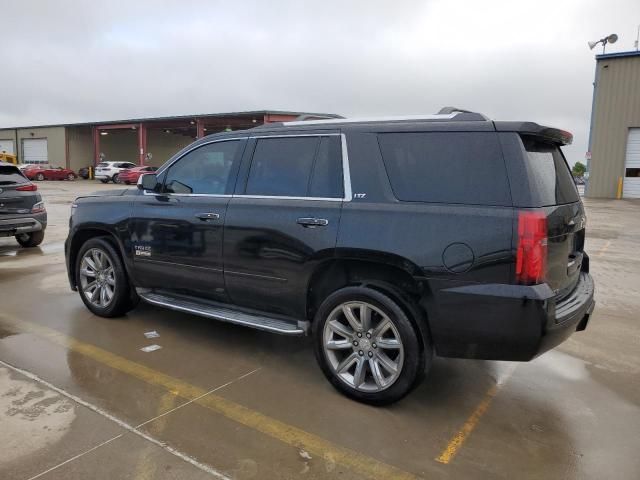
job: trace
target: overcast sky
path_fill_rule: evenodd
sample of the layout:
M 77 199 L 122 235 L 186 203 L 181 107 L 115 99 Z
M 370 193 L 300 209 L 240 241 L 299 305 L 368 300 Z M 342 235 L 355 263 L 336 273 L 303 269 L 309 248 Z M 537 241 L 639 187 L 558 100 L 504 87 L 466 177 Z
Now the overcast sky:
M 640 0 L 467 1 L 445 0 L 405 1 L 200 1 L 102 1 L 0 0 L 1 25 L 0 54 L 0 127 L 186 114 L 269 109 L 339 113 L 346 116 L 433 113 L 446 104 L 479 111 L 494 119 L 535 121 L 568 129 L 576 135 L 574 145 L 565 150 L 571 163 L 583 159 L 586 152 L 595 56 L 586 43 L 614 32 L 621 38 L 606 51 L 632 51 L 640 18 Z

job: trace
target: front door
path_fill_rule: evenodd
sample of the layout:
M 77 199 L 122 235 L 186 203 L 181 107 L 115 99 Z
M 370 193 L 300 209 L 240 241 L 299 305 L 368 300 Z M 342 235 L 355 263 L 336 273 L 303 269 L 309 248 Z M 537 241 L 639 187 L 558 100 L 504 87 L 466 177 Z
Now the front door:
M 306 293 L 310 276 L 319 263 L 332 257 L 336 242 L 344 191 L 340 136 L 336 134 L 265 137 L 250 140 L 236 193 L 230 202 L 226 217 L 224 245 L 225 257 L 225 282 L 231 300 L 238 305 L 301 318 L 305 315 Z
M 202 144 L 189 151 L 158 175 L 159 185 L 155 192 L 144 191 L 136 200 L 130 228 L 133 254 L 134 274 L 138 286 L 176 291 L 218 300 L 227 300 L 227 295 L 224 286 L 222 250 L 223 229 L 231 194 L 237 175 L 237 171 L 245 140 L 237 139 Z

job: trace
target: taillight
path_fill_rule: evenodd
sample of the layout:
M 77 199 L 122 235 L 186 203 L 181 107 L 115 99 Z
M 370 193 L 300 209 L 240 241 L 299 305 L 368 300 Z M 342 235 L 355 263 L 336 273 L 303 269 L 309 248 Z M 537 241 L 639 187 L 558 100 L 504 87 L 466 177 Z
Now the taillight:
M 547 258 L 547 220 L 544 212 L 536 211 L 520 211 L 518 219 L 518 236 L 516 260 L 516 283 L 529 285 L 542 283 L 545 279 Z
M 35 204 L 34 204 L 31 210 L 31 213 L 42 213 L 46 211 L 46 209 L 44 203 L 45 202 L 39 202 Z
M 25 185 L 17 187 L 15 190 L 18 191 L 36 191 L 38 186 L 32 183 L 30 183 Z

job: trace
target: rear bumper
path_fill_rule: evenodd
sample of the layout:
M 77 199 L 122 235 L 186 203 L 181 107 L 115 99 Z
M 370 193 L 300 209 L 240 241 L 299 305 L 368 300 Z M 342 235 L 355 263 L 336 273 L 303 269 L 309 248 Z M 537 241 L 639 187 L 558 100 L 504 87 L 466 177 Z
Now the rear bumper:
M 583 272 L 574 291 L 560 302 L 556 302 L 553 291 L 546 284 L 531 286 L 505 285 L 475 285 L 458 287 L 441 290 L 438 296 L 437 315 L 430 315 L 430 326 L 436 352 L 441 356 L 495 360 L 528 361 L 560 344 L 576 331 L 584 330 L 595 307 L 593 278 L 587 273 Z
M 14 236 L 25 233 L 29 233 L 43 230 L 46 228 L 47 220 L 47 215 L 45 211 L 44 213 L 26 215 L 18 217 L 14 217 L 6 219 L 0 219 L 0 237 Z

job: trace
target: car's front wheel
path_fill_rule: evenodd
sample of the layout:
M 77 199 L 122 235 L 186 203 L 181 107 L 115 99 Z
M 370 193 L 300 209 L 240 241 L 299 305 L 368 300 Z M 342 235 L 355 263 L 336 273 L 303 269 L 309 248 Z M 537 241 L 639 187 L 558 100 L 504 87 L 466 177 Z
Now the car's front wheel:
M 76 179 L 76 175 L 72 173 L 69 173 L 67 176 L 67 180 L 72 181 Z
M 316 356 L 322 371 L 335 388 L 353 399 L 375 405 L 390 404 L 404 397 L 415 385 L 425 369 L 425 349 L 431 349 L 429 345 L 422 345 L 417 331 L 400 305 L 383 293 L 366 287 L 346 287 L 331 294 L 321 305 L 316 314 L 313 329 Z
M 38 173 L 35 177 L 36 180 L 41 181 L 45 180 L 45 178 L 44 174 L 40 173 Z
M 123 315 L 135 306 L 132 297 L 131 290 L 126 271 L 119 255 L 111 243 L 104 238 L 92 238 L 83 245 L 78 254 L 76 264 L 76 279 L 79 293 L 83 302 L 90 311 L 99 316 L 106 317 L 114 317 Z
M 35 247 L 41 244 L 44 238 L 44 229 L 39 231 L 33 232 L 16 235 L 16 240 L 22 247 L 26 248 L 30 248 Z
M 120 183 L 119 174 L 114 174 L 112 178 L 112 180 L 114 184 L 118 184 Z

